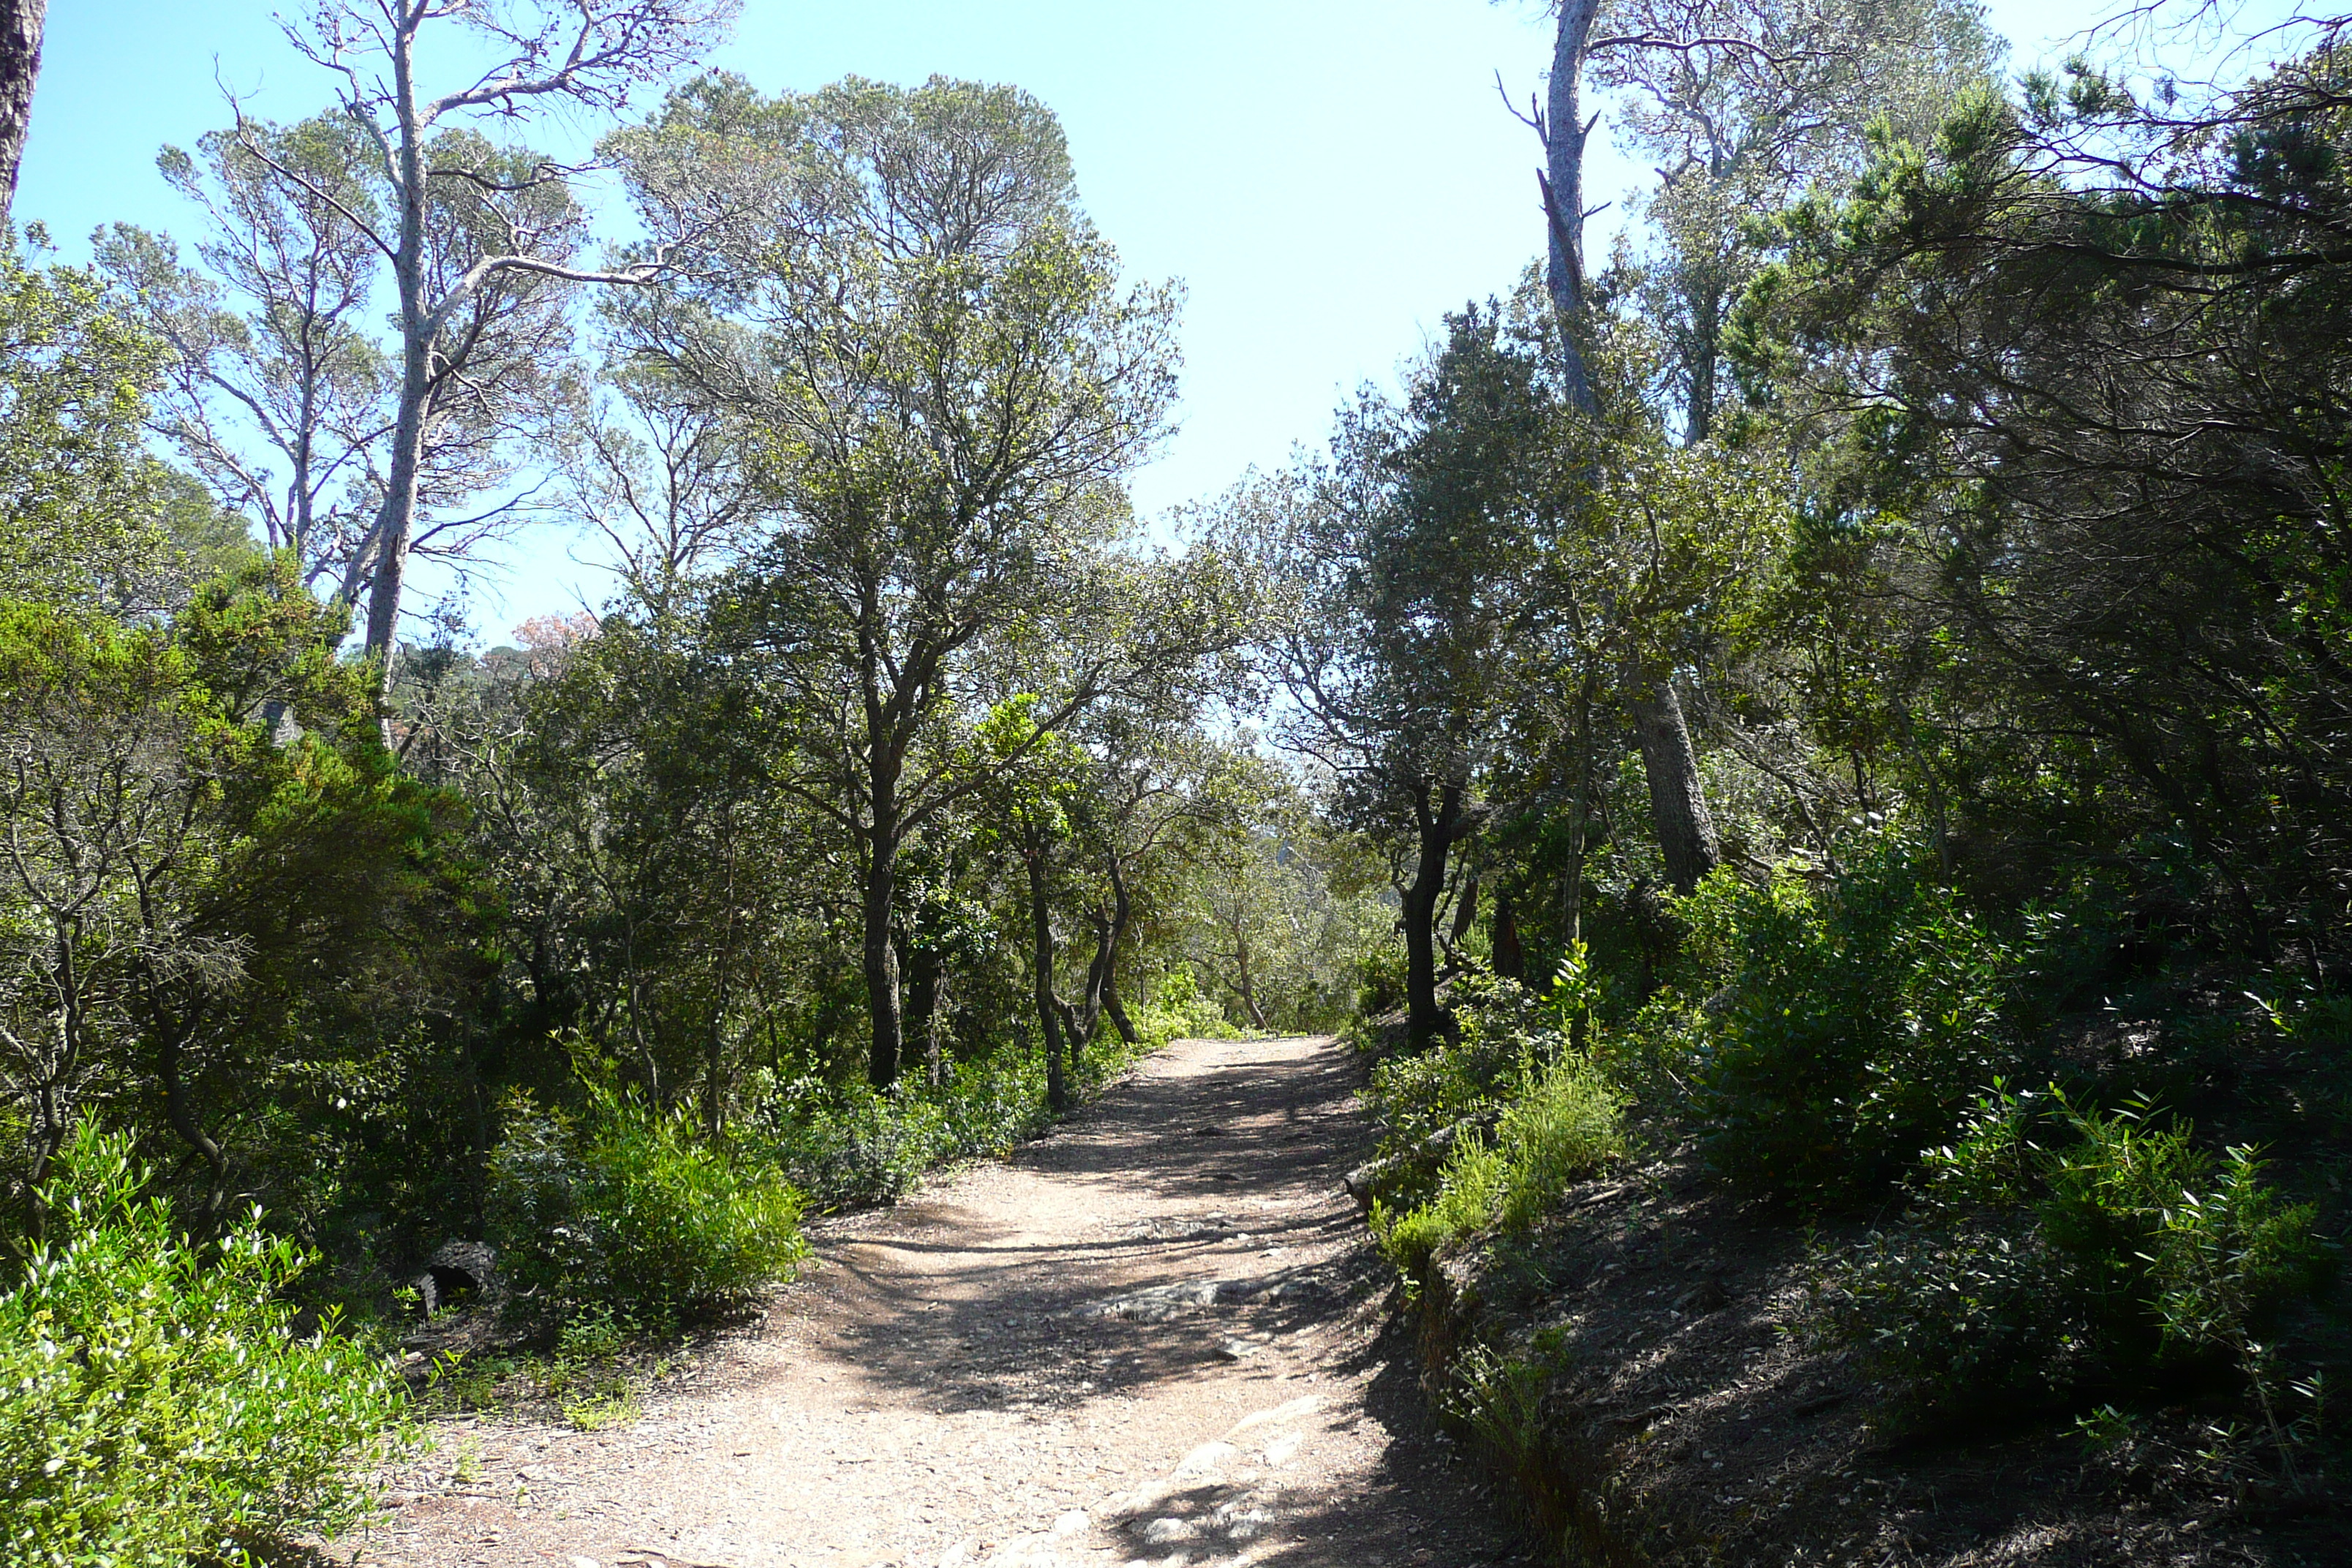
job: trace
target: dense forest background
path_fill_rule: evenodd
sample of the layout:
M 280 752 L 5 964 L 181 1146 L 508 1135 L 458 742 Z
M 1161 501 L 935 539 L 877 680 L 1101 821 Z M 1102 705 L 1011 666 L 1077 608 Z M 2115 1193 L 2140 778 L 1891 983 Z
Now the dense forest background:
M 1178 293 L 1130 279 L 1086 215 L 1052 110 L 1015 88 L 942 79 L 778 94 L 693 66 L 729 19 L 721 0 L 500 7 L 327 5 L 295 30 L 321 86 L 315 117 L 233 123 L 163 163 L 208 223 L 182 237 L 114 226 L 79 269 L 20 234 L 0 263 L 0 1225 L 8 1356 L 47 1369 L 20 1421 L 29 1456 L 90 1395 L 50 1352 L 134 1255 L 193 1290 L 247 1268 L 256 1342 L 414 1310 L 395 1291 L 446 1242 L 491 1240 L 550 1318 L 674 1323 L 788 1271 L 803 1207 L 891 1199 L 940 1161 L 1003 1148 L 1174 1034 L 1356 1029 L 1391 1135 L 1373 1223 L 1408 1272 L 1459 1237 L 1536 1225 L 1564 1186 L 1636 1146 L 1695 1146 L 1717 1179 L 1793 1215 L 1875 1216 L 1869 1243 L 1823 1262 L 1823 1322 L 1940 1409 L 2016 1396 L 2072 1412 L 2194 1383 L 2246 1400 L 2283 1474 L 2310 1474 L 2344 1159 L 2352 688 L 2346 504 L 2352 111 L 2341 18 L 2307 17 L 2226 58 L 2228 80 L 2141 79 L 2116 48 L 2021 80 L 1958 0 L 1566 0 L 1532 137 L 1531 268 L 1508 298 L 1465 302 L 1402 382 L 1340 408 L 1329 446 L 1188 510 L 1171 547 L 1150 545 L 1122 483 L 1165 434 L 1177 368 Z M 403 595 L 408 564 L 559 519 L 602 531 L 624 565 L 611 603 L 480 652 Z M 571 170 L 532 150 L 541 115 L 600 116 L 638 237 L 596 256 Z M 1612 255 L 1585 255 L 1582 158 L 1593 102 L 1657 174 Z M 133 1532 L 163 1520 L 30 1461 L 10 1492 Z M 349 1500 L 240 1473 L 241 1529 Z M 339 1328 L 320 1400 L 360 1398 Z M 494 64 L 433 78 L 451 34 Z

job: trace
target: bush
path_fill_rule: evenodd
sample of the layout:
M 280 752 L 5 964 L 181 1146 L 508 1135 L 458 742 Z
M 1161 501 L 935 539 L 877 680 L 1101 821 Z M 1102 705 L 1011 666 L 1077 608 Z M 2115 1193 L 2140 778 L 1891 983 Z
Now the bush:
M 1538 1050 L 1558 1044 L 1556 1033 L 1545 1033 L 1534 998 L 1515 982 L 1474 974 L 1458 980 L 1449 996 L 1457 1027 L 1420 1053 L 1392 1057 L 1375 1065 L 1371 1075 L 1372 1102 L 1383 1131 L 1381 1154 L 1408 1155 L 1446 1128 L 1496 1117 L 1510 1096 L 1524 1087 Z
M 905 1076 L 887 1091 L 875 1091 L 861 1079 L 840 1086 L 804 1077 L 767 1091 L 749 1139 L 822 1210 L 895 1202 L 913 1189 L 928 1172 L 958 1161 L 1000 1155 L 1049 1126 L 1041 1057 L 1033 1043 L 957 1064 L 946 1083 L 934 1089 L 917 1073 Z M 1184 1022 L 1181 1012 L 1154 1016 L 1139 1008 L 1134 1019 L 1146 1039 L 1132 1048 L 1107 1031 L 1081 1051 L 1073 1077 L 1076 1092 L 1087 1096 L 1127 1068 L 1140 1054 L 1165 1044 L 1169 1035 L 1151 1036 L 1150 1023 Z
M 1179 1038 L 1233 1039 L 1242 1036 L 1215 1001 L 1200 994 L 1197 978 L 1189 966 L 1179 965 L 1159 979 L 1148 1002 L 1130 1010 L 1130 1020 L 1148 1048 L 1160 1048 Z
M 1356 961 L 1357 989 L 1356 1008 L 1360 1016 L 1372 1019 L 1402 1008 L 1407 997 L 1407 958 L 1401 942 L 1384 942 L 1370 947 Z
M 600 1305 L 648 1323 L 721 1309 L 792 1276 L 807 1251 L 799 1229 L 801 1197 L 771 1166 L 734 1148 L 699 1142 L 681 1115 L 664 1116 L 600 1089 L 579 1121 L 541 1110 L 520 1095 L 508 1102 L 505 1139 L 490 1159 L 488 1217 L 505 1270 L 560 1312 Z
M 372 1470 L 407 1441 L 404 1385 L 378 1356 L 328 1325 L 299 1337 L 283 1291 L 310 1261 L 289 1242 L 266 1235 L 255 1215 L 208 1248 L 176 1235 L 163 1199 L 142 1195 L 146 1173 L 131 1165 L 127 1144 L 83 1125 L 47 1191 L 51 1235 L 0 1303 L 0 1558 L 22 1564 L 176 1564 L 194 1560 L 251 1563 L 275 1541 L 304 1533 L 336 1534 L 372 1511 Z
M 2249 1150 L 2198 1151 L 2186 1126 L 2157 1126 L 2144 1105 L 2106 1116 L 2076 1109 L 2054 1090 L 2043 1096 L 1999 1092 L 1983 1100 L 1959 1142 L 1927 1157 L 1922 1210 L 1900 1230 L 1875 1235 L 1834 1264 L 1820 1321 L 1827 1339 L 1864 1348 L 1889 1371 L 1910 1379 L 1923 1405 L 1943 1408 L 2011 1398 L 2061 1399 L 2090 1391 L 2137 1394 L 2210 1375 L 2231 1365 L 2259 1375 L 2260 1343 L 2284 1305 L 2325 1285 L 2330 1258 L 2313 1235 L 2311 1208 L 2282 1205 Z
M 1622 1100 L 1586 1058 L 1566 1053 L 1540 1071 L 1529 1089 L 1503 1112 L 1492 1141 L 1474 1136 L 1458 1141 L 1438 1172 L 1435 1194 L 1427 1204 L 1399 1215 L 1378 1205 L 1373 1225 L 1391 1258 L 1411 1273 L 1441 1245 L 1495 1226 L 1508 1235 L 1528 1230 L 1549 1211 L 1568 1187 L 1596 1173 L 1624 1151 Z
M 772 1093 L 759 1118 L 757 1139 L 773 1162 L 823 1210 L 895 1202 L 914 1187 L 927 1172 L 950 1162 L 1000 1153 L 1046 1124 L 1042 1067 L 1030 1053 L 1007 1050 L 956 1066 L 948 1082 L 936 1089 L 911 1074 L 886 1091 L 876 1091 L 861 1080 L 836 1087 L 804 1079 Z
M 1760 888 L 1721 869 L 1682 906 L 1692 928 L 1685 948 L 1709 999 L 1683 1014 L 1694 1047 L 1692 1105 L 1710 1162 L 1750 1193 L 1834 1202 L 1862 1196 L 1906 1172 L 1925 1147 L 1948 1136 L 1968 1105 L 2016 1061 L 2001 1005 L 2011 956 L 1925 876 L 1902 841 L 1882 833 L 1820 889 L 1785 873 Z

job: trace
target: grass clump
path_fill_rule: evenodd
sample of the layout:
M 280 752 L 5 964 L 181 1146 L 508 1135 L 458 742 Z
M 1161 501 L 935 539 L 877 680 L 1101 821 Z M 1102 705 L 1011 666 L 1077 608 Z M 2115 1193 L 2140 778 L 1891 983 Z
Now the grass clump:
M 1587 1053 L 1570 1044 L 1571 1020 L 1580 1016 L 1580 969 L 1572 963 L 1545 1006 L 1531 1012 L 1506 994 L 1487 1016 L 1465 1024 L 1460 1052 L 1474 1060 L 1481 1050 L 1492 1051 L 1498 1034 L 1518 1047 L 1519 1067 L 1493 1098 L 1501 1107 L 1492 1137 L 1471 1132 L 1457 1137 L 1437 1169 L 1431 1196 L 1415 1205 L 1375 1205 L 1375 1229 L 1387 1254 L 1409 1273 L 1417 1272 L 1434 1250 L 1451 1241 L 1492 1228 L 1512 1235 L 1532 1228 L 1569 1187 L 1597 1173 L 1625 1151 L 1624 1100 Z M 1409 1080 L 1393 1074 L 1387 1087 L 1391 1093 Z
M 403 1384 L 370 1347 L 341 1333 L 331 1319 L 309 1335 L 298 1333 L 285 1292 L 310 1260 L 290 1243 L 263 1231 L 257 1213 L 209 1246 L 182 1237 L 122 1141 L 83 1124 L 47 1189 L 50 1233 L 0 1301 L 0 1561 L 30 1564 L 258 1563 L 277 1542 L 306 1533 L 333 1534 L 363 1520 L 373 1509 L 372 1469 L 411 1439 Z

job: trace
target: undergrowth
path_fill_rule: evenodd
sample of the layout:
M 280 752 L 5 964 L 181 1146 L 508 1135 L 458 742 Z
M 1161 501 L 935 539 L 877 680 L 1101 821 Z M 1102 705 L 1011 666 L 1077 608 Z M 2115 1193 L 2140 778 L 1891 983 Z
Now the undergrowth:
M 810 1076 L 768 1086 L 747 1126 L 746 1138 L 820 1212 L 895 1202 L 937 1168 L 972 1159 L 999 1156 L 1050 1126 L 1042 1059 L 1033 1045 L 954 1064 L 942 1084 L 929 1084 L 919 1071 L 907 1073 L 887 1090 L 877 1091 L 862 1081 L 829 1083 Z M 1181 1034 L 1200 1034 L 1200 1020 L 1181 1009 L 1144 1008 L 1132 1014 L 1141 1039 L 1131 1047 L 1106 1027 L 1077 1057 L 1072 1080 L 1081 1098 L 1095 1093 L 1142 1057 Z
M 2062 1405 L 2095 1397 L 2136 1402 L 2235 1373 L 2254 1394 L 2281 1440 L 2268 1340 L 2284 1309 L 2319 1291 L 2332 1276 L 2333 1258 L 2314 1234 L 2314 1209 L 2284 1202 L 2265 1183 L 2251 1149 L 2200 1150 L 2188 1127 L 2139 1102 L 2105 1114 L 2076 1106 L 2063 1092 L 2022 1093 L 1999 1089 L 1982 1099 L 1958 1141 L 1925 1155 L 1912 1215 L 1829 1260 L 1815 1337 L 1860 1350 L 1930 1411 L 2016 1400 Z
M 303 1334 L 285 1292 L 310 1261 L 289 1242 L 264 1232 L 257 1212 L 207 1246 L 185 1238 L 127 1145 L 85 1122 L 63 1154 L 47 1188 L 48 1235 L 0 1301 L 0 1561 L 27 1564 L 259 1563 L 278 1543 L 304 1533 L 335 1534 L 371 1515 L 376 1468 L 413 1440 L 404 1385 L 373 1346 L 342 1333 L 333 1319 Z
M 1405 1165 L 1390 1193 L 1374 1203 L 1373 1227 L 1386 1253 L 1410 1274 L 1416 1274 L 1433 1252 L 1450 1242 L 1492 1229 L 1509 1236 L 1532 1228 L 1571 1185 L 1596 1173 L 1625 1151 L 1624 1101 L 1575 1037 L 1590 1026 L 1590 1000 L 1580 963 L 1572 959 L 1540 1006 L 1507 981 L 1489 984 L 1483 1007 L 1465 1016 L 1458 1041 L 1443 1043 L 1422 1058 L 1386 1066 L 1375 1080 L 1376 1104 L 1397 1108 L 1390 1126 L 1408 1136 L 1434 1119 L 1453 1116 L 1455 1131 L 1426 1186 L 1427 1197 L 1413 1201 L 1410 1145 L 1395 1154 Z M 1497 1109 L 1491 1136 L 1467 1123 L 1490 1103 Z M 1410 1098 L 1425 1083 L 1442 1086 L 1433 1104 Z

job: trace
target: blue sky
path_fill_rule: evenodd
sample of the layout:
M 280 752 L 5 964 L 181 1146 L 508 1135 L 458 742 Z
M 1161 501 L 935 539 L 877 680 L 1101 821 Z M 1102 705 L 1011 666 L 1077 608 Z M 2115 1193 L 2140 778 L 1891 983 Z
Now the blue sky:
M 1138 276 L 1182 279 L 1188 287 L 1181 431 L 1133 487 L 1146 515 L 1223 490 L 1250 465 L 1276 465 L 1295 443 L 1320 441 L 1335 405 L 1362 381 L 1389 381 L 1452 307 L 1507 288 L 1538 246 L 1534 137 L 1496 100 L 1496 71 L 1523 102 L 1549 56 L 1549 25 L 1537 0 L 749 0 L 734 40 L 715 59 L 770 89 L 811 88 L 851 72 L 904 82 L 937 73 L 1019 83 L 1055 108 L 1067 126 L 1085 202 Z M 251 0 L 62 0 L 53 7 L 16 216 L 46 222 L 68 259 L 80 259 L 95 226 L 125 220 L 192 237 L 192 215 L 155 174 L 155 151 L 224 123 L 223 82 L 270 118 L 296 119 L 327 103 L 326 81 L 283 44 L 268 5 Z M 476 593 L 473 621 L 493 639 L 523 616 L 601 601 L 608 588 L 580 542 L 542 529 L 512 552 L 502 579 Z M 2083 0 L 1996 0 L 1990 20 L 2028 60 L 2104 10 Z M 1618 194 L 1638 176 L 1611 152 L 1588 174 L 1596 199 Z

